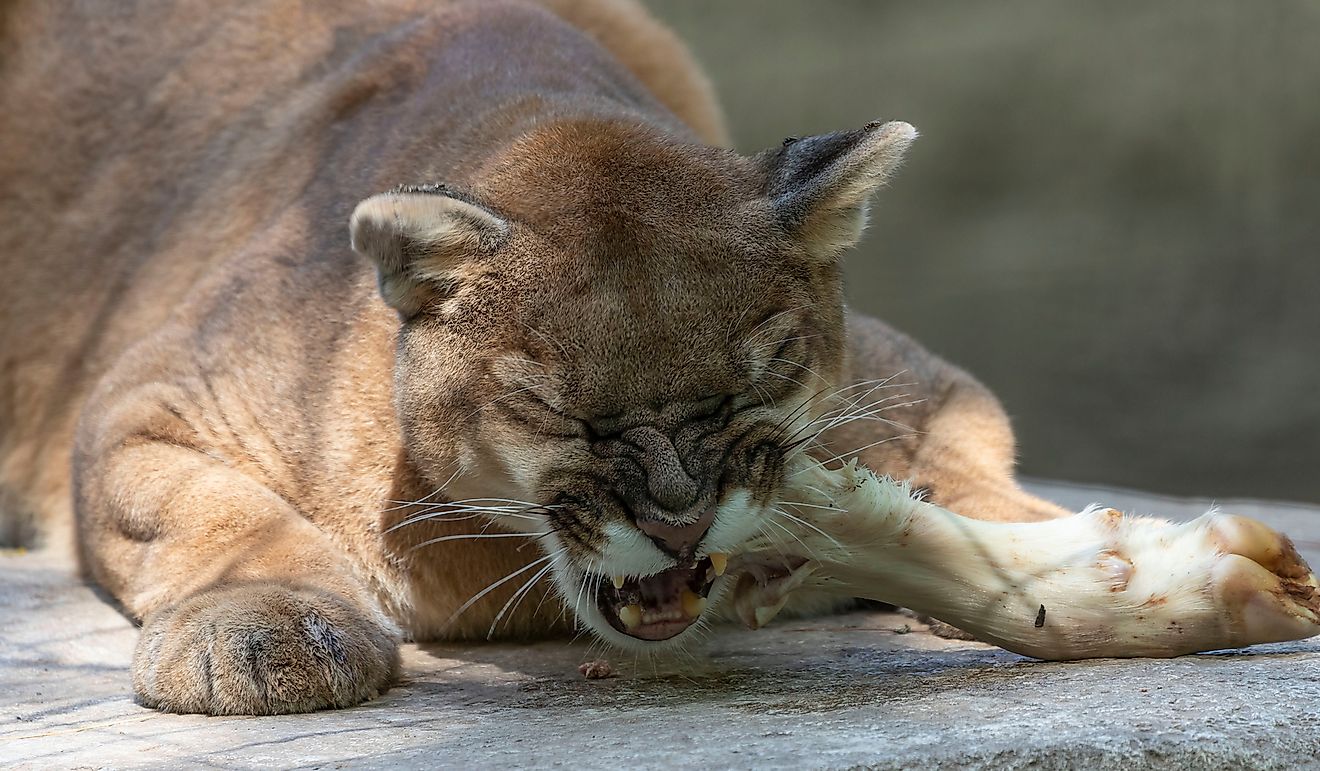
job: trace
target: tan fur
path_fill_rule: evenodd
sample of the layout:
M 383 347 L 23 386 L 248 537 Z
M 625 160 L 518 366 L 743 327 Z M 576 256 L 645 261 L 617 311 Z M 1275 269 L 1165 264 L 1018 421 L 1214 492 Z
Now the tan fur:
M 740 410 L 702 452 L 726 454 L 737 486 L 768 499 L 777 481 L 775 460 L 756 455 L 806 389 L 906 371 L 913 403 L 884 414 L 913 433 L 862 452 L 865 463 L 931 489 L 933 498 L 973 517 L 1058 516 L 1059 510 L 1024 495 L 1012 481 L 1013 439 L 996 401 L 969 377 L 872 319 L 844 317 L 836 259 L 863 222 L 865 200 L 911 139 L 899 123 L 803 140 L 749 159 L 715 147 L 726 138 L 709 85 L 671 34 L 628 0 L 557 0 L 550 11 L 528 3 L 428 1 L 66 4 L 31 0 L 0 9 L 0 415 L 0 513 L 12 538 L 38 515 L 53 535 L 74 520 L 82 569 L 145 625 L 133 682 L 142 701 L 164 709 L 220 713 L 293 711 L 356 703 L 390 684 L 397 638 L 484 637 L 530 569 L 454 616 L 471 597 L 540 556 L 520 538 L 427 540 L 483 532 L 485 519 L 432 519 L 390 530 L 438 501 L 496 497 L 536 501 L 615 468 L 572 436 L 590 422 L 624 444 L 592 446 L 640 465 L 655 481 L 641 499 L 689 490 L 665 508 L 635 515 L 555 514 L 551 541 L 565 550 L 553 573 L 561 592 L 605 541 L 611 524 L 690 540 L 710 480 L 674 459 L 676 438 L 714 409 Z M 494 629 L 513 637 L 553 633 L 573 624 L 545 580 Z M 908 430 L 859 420 L 821 439 L 829 452 L 867 445 Z M 398 185 L 443 182 L 454 191 L 383 193 Z M 785 344 L 796 368 L 772 362 L 774 342 L 808 331 Z M 541 533 L 548 522 L 505 517 L 502 526 Z

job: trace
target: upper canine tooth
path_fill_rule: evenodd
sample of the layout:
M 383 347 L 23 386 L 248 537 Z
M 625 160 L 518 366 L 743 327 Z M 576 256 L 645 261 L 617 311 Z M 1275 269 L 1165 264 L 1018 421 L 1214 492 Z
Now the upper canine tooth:
M 625 583 L 625 576 L 621 575 L 614 575 L 612 578 L 613 584 L 616 589 L 622 589 Z
M 636 604 L 630 604 L 625 606 L 618 611 L 619 618 L 627 629 L 633 629 L 641 623 L 642 617 L 642 610 L 640 606 Z
M 713 552 L 707 555 L 712 564 L 716 576 L 722 576 L 727 569 L 728 557 L 728 553 Z
M 692 618 L 699 617 L 706 607 L 707 601 L 706 599 L 687 589 L 683 589 L 681 597 L 682 605 L 685 613 Z

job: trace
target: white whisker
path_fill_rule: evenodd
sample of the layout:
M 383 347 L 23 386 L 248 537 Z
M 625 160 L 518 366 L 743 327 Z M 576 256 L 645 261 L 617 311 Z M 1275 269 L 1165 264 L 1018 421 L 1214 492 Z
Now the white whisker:
M 837 507 L 796 501 L 780 500 L 774 502 L 777 504 L 785 504 L 819 509 L 836 512 L 843 512 L 844 510 Z
M 827 465 L 834 462 L 840 461 L 847 457 L 860 455 L 864 451 L 888 442 L 911 438 L 916 434 L 904 434 L 885 438 L 846 452 L 838 454 L 822 461 L 820 461 L 821 465 Z M 791 476 L 795 476 L 801 472 L 801 470 L 794 472 Z
M 822 376 L 813 369 L 802 364 L 791 360 L 775 357 L 771 357 L 770 361 L 782 363 L 797 367 L 812 375 L 819 380 L 827 383 L 827 379 Z M 791 340 L 803 339 L 803 337 L 791 338 Z M 789 340 L 785 340 L 784 342 L 788 342 Z
M 794 533 L 782 524 L 772 519 L 766 522 L 777 527 L 798 543 L 810 558 L 820 561 L 820 558 L 816 551 L 807 545 L 798 535 Z
M 384 509 L 382 513 L 425 503 L 426 501 L 439 494 L 452 483 L 459 476 L 464 472 L 461 467 L 454 471 L 447 480 L 430 493 L 417 500 L 407 502 L 391 500 L 387 502 L 397 504 L 390 508 Z M 447 465 L 454 465 L 460 462 L 456 460 Z
M 513 594 L 495 617 L 488 631 L 487 640 L 492 639 L 499 623 L 509 611 L 521 601 L 536 583 L 552 569 L 553 564 L 548 564 L 536 573 Z
M 767 369 L 764 374 L 773 376 L 792 383 L 808 391 L 808 386 L 807 386 L 796 379 Z
M 535 538 L 544 537 L 545 533 L 530 534 L 526 533 L 478 533 L 474 534 L 460 534 L 443 536 L 427 540 L 412 547 L 412 550 L 447 541 L 488 539 L 499 538 Z
M 540 564 L 551 559 L 553 555 L 545 555 L 512 572 L 504 577 L 491 584 L 468 600 L 453 613 L 445 622 L 443 626 L 447 627 L 451 624 L 464 612 L 489 593 L 510 580 Z
M 571 360 L 572 357 L 567 348 L 562 342 L 550 335 L 522 321 L 524 327 L 541 339 L 550 343 L 558 349 L 563 355 L 566 360 Z
M 541 518 L 527 513 L 540 509 L 549 510 L 556 507 L 531 505 L 520 507 L 481 507 L 445 503 L 435 504 L 421 512 L 409 516 L 384 531 L 385 535 L 404 527 L 421 522 L 433 520 L 450 521 L 460 521 L 484 516 L 492 522 L 504 517 L 540 522 Z M 466 514 L 461 517 L 450 517 L 449 514 Z
M 470 418 L 505 399 L 509 398 L 518 394 L 533 390 L 538 387 L 537 383 L 512 390 L 494 398 L 480 407 L 464 415 L 461 422 Z
M 581 603 L 587 584 L 587 580 L 591 573 L 590 572 L 592 564 L 590 560 L 586 569 L 583 573 L 578 594 L 573 607 L 575 621 L 580 624 L 584 623 L 579 612 Z
M 845 549 L 842 543 L 815 525 L 790 513 L 776 507 L 771 509 L 773 512 L 785 517 L 794 522 L 810 529 L 818 533 L 830 541 L 841 550 Z

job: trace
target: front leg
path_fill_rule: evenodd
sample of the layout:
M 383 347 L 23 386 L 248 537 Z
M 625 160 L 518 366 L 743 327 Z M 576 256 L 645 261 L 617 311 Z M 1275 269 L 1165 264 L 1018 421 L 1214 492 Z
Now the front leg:
M 1025 655 L 1054 660 L 1100 657 L 1163 656 L 1305 638 L 1320 633 L 1320 583 L 1286 537 L 1251 519 L 1212 513 L 1182 525 L 1095 509 L 1071 517 L 1035 523 L 994 523 L 967 518 L 914 498 L 906 488 L 852 463 L 833 471 L 800 457 L 788 480 L 798 506 L 795 538 L 740 558 L 748 574 L 735 601 L 744 617 L 761 626 L 782 599 L 782 590 L 803 586 L 898 604 L 946 621 L 986 641 Z M 797 557 L 785 564 L 783 552 Z
M 75 471 L 80 545 L 84 568 L 144 625 L 133 663 L 133 686 L 143 705 L 167 711 L 218 714 L 274 714 L 349 706 L 373 697 L 388 687 L 398 670 L 397 632 L 351 569 L 344 553 L 282 497 L 226 461 L 188 445 L 195 437 L 167 411 L 144 405 L 113 405 L 105 414 L 85 418 Z

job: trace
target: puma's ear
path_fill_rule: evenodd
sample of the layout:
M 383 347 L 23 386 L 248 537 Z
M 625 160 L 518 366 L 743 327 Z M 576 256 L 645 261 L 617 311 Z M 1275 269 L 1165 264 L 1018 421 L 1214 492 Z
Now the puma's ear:
M 866 223 L 868 202 L 871 195 L 897 168 L 906 150 L 917 137 L 916 129 L 904 122 L 874 122 L 861 129 L 786 140 L 782 147 L 762 154 L 767 168 L 767 194 L 779 223 L 806 244 L 813 254 L 832 259 L 858 241 Z
M 493 252 L 505 241 L 510 228 L 506 221 L 468 197 L 440 185 L 402 186 L 390 192 L 373 196 L 358 204 L 350 219 L 351 244 L 354 250 L 372 260 L 377 268 L 380 291 L 385 301 L 406 318 L 416 314 L 433 298 L 451 293 L 463 262 L 469 258 Z

